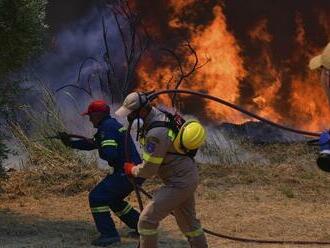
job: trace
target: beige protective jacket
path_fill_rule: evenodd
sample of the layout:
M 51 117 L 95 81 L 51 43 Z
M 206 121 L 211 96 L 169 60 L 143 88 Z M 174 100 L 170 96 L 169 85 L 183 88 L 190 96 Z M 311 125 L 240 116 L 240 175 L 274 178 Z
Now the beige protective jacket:
M 197 167 L 194 161 L 190 157 L 177 154 L 171 154 L 176 152 L 172 144 L 175 137 L 173 131 L 163 127 L 157 127 L 148 131 L 144 138 L 141 142 L 143 147 L 143 163 L 133 168 L 133 175 L 136 177 L 150 178 L 157 175 L 161 178 L 165 185 L 172 185 L 180 188 L 194 185 L 195 183 L 197 187 L 198 178 Z M 153 107 L 145 121 L 144 125 L 146 126 L 155 121 L 167 121 L 166 115 L 157 109 Z

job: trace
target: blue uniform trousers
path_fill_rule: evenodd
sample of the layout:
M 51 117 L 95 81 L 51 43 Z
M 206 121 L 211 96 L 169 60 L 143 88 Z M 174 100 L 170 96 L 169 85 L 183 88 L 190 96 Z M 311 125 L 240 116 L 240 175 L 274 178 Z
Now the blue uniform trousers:
M 127 176 L 123 173 L 115 172 L 114 174 L 108 175 L 90 192 L 89 197 L 89 202 L 91 210 L 97 229 L 101 234 L 102 236 L 113 237 L 118 237 L 119 235 L 115 227 L 115 225 L 111 217 L 110 210 L 111 210 L 129 227 L 133 229 L 137 230 L 137 225 L 139 217 L 139 212 L 134 209 L 128 202 L 123 200 L 134 190 L 133 185 L 129 181 Z M 137 179 L 137 183 L 141 185 L 144 180 L 142 179 Z

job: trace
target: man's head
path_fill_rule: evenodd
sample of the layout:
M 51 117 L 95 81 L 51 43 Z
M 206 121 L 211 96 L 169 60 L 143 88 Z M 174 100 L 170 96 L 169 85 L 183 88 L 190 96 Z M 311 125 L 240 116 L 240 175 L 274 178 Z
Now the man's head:
M 88 115 L 89 117 L 89 119 L 92 123 L 94 128 L 97 128 L 102 119 L 110 114 L 110 108 L 104 100 L 94 100 L 96 101 L 92 101 L 89 105 L 87 111 L 84 112 L 80 115 Z
M 133 92 L 126 97 L 122 105 L 115 113 L 118 116 L 123 117 L 127 117 L 129 121 L 132 121 L 138 117 L 143 118 L 145 118 L 149 113 L 151 109 L 148 99 L 145 93 Z
M 317 69 L 321 69 L 321 83 L 327 95 L 330 104 L 330 43 L 328 43 L 328 44 L 322 52 L 321 54 L 315 57 L 310 60 L 309 65 L 310 69 L 314 70 Z

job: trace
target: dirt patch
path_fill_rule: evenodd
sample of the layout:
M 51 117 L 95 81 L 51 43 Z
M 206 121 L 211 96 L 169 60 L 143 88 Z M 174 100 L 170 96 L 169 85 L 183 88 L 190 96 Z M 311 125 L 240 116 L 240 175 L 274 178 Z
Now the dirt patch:
M 201 183 L 196 196 L 198 213 L 204 227 L 224 234 L 256 238 L 299 240 L 330 240 L 330 177 L 314 168 L 305 169 L 300 166 L 279 165 L 270 167 L 257 167 L 253 166 L 235 167 L 205 166 L 201 167 Z M 92 247 L 88 245 L 97 235 L 87 203 L 87 191 L 76 195 L 67 197 L 46 195 L 39 198 L 35 196 L 28 196 L 12 198 L 3 195 L 0 202 L 0 247 Z M 160 247 L 169 248 L 185 248 L 189 247 L 176 225 L 173 217 L 169 217 L 161 224 Z M 295 245 L 267 245 L 247 244 L 230 241 L 208 236 L 208 240 L 211 248 L 226 247 L 302 247 Z M 113 247 L 128 248 L 135 247 L 137 241 L 126 237 L 128 229 L 116 219 L 116 224 L 123 237 L 122 244 Z M 145 186 L 149 191 L 154 189 L 158 186 L 149 182 Z M 137 207 L 134 195 L 129 199 Z

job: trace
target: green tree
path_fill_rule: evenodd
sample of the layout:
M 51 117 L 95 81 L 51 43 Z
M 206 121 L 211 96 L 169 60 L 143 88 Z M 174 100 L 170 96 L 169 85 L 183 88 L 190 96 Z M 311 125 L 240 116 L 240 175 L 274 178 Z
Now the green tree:
M 44 42 L 46 26 L 44 21 L 45 19 L 45 11 L 47 0 L 0 0 L 0 120 L 7 117 L 9 112 L 16 106 L 18 93 L 20 95 L 20 85 L 18 81 L 14 81 L 11 76 L 25 64 L 32 57 L 38 54 L 42 49 Z M 1 167 L 1 163 L 7 151 L 0 139 L 0 169 Z

